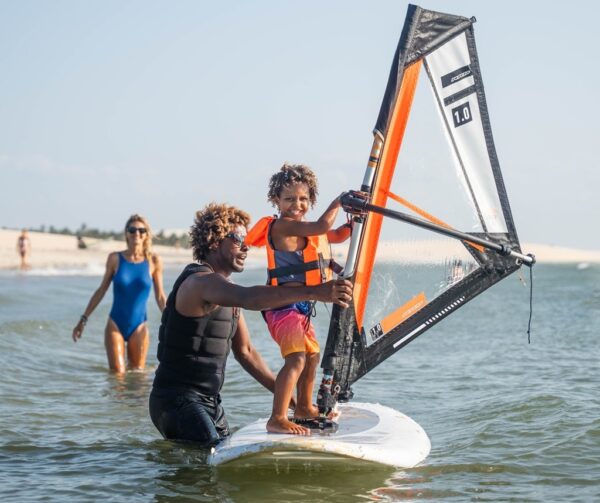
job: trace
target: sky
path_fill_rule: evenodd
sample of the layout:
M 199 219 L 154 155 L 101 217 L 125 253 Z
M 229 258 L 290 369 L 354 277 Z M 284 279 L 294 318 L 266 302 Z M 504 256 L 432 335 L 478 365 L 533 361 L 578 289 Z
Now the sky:
M 0 227 L 17 228 L 47 226 L 78 228 L 81 224 L 106 230 L 120 230 L 131 213 L 147 215 L 154 230 L 188 228 L 196 211 L 211 201 L 227 202 L 247 210 L 255 219 L 273 212 L 266 199 L 268 178 L 286 161 L 311 165 L 320 180 L 316 217 L 339 192 L 360 187 L 372 140 L 372 133 L 408 4 L 402 1 L 215 1 L 0 0 Z M 432 1 L 418 5 L 433 10 L 477 18 L 475 34 L 495 142 L 520 241 L 600 250 L 596 221 L 600 215 L 600 176 L 597 159 L 600 107 L 594 91 L 600 88 L 598 57 L 600 5 L 595 2 L 497 1 Z M 416 152 L 431 150 L 426 129 L 440 126 L 434 115 L 416 137 Z

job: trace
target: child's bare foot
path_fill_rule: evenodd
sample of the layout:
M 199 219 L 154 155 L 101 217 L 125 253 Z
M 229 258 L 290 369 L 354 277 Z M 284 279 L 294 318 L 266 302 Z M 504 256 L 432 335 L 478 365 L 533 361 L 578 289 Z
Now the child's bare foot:
M 319 416 L 319 412 L 318 407 L 314 405 L 307 407 L 301 407 L 297 405 L 294 414 L 294 419 L 310 419 L 315 418 Z
M 293 434 L 302 435 L 311 435 L 310 429 L 300 425 L 294 423 L 290 421 L 286 418 L 277 418 L 271 417 L 267 422 L 266 427 L 267 431 L 271 433 Z

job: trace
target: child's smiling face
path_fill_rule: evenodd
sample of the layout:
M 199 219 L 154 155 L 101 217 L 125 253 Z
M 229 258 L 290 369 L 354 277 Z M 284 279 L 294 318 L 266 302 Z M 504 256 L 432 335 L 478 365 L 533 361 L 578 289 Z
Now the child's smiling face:
M 310 201 L 310 194 L 308 185 L 305 183 L 296 183 L 288 186 L 284 186 L 276 201 L 278 207 L 282 218 L 289 218 L 294 220 L 301 221 L 309 209 Z

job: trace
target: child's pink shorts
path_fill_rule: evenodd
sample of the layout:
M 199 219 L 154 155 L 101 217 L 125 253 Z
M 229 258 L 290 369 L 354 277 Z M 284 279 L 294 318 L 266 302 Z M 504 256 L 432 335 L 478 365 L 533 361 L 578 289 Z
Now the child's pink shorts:
M 295 352 L 304 352 L 308 354 L 320 352 L 318 341 L 316 340 L 314 328 L 309 318 L 292 307 L 291 309 L 268 311 L 264 313 L 268 328 L 272 337 L 280 347 L 281 354 L 284 358 L 288 355 Z

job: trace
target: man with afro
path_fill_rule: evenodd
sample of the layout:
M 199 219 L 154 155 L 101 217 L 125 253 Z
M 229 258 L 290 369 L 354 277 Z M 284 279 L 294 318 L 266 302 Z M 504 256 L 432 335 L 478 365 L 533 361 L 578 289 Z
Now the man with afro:
M 230 205 L 211 203 L 197 213 L 190 234 L 195 263 L 188 265 L 177 279 L 169 296 L 163 313 L 159 332 L 158 357 L 159 363 L 150 397 L 149 410 L 153 422 L 165 439 L 197 441 L 204 447 L 213 446 L 230 434 L 220 395 L 225 375 L 225 366 L 230 350 L 241 365 L 252 377 L 273 393 L 275 385 L 275 376 L 251 342 L 249 332 L 241 309 L 262 310 L 305 300 L 332 302 L 346 308 L 351 298 L 352 286 L 348 280 L 333 280 L 319 285 L 290 288 L 271 286 L 242 287 L 229 281 L 230 274 L 243 271 L 248 249 L 245 239 L 250 218 L 246 212 Z

